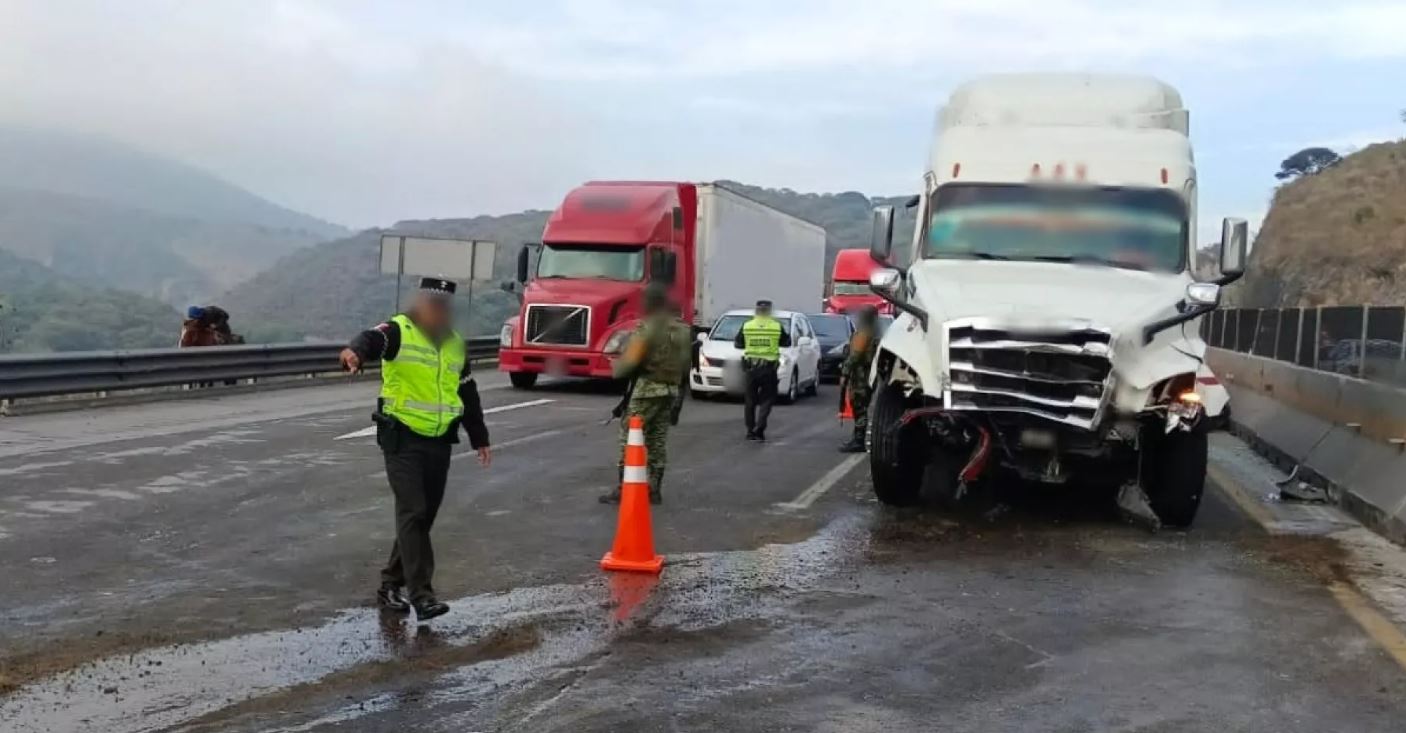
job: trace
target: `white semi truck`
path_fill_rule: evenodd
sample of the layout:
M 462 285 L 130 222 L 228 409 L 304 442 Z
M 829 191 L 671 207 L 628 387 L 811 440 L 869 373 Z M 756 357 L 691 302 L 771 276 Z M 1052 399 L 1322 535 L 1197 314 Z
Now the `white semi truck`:
M 1006 478 L 1117 488 L 1120 507 L 1150 522 L 1174 526 L 1191 525 L 1199 506 L 1206 471 L 1208 423 L 1227 407 L 1225 393 L 1205 364 L 1198 320 L 1217 306 L 1221 288 L 1243 273 L 1248 228 L 1242 219 L 1223 221 L 1219 280 L 1199 283 L 1194 276 L 1197 189 L 1187 112 L 1176 89 L 1155 79 L 1113 75 L 1024 74 L 986 77 L 958 87 L 938 115 L 936 137 L 922 187 L 908 268 L 876 270 L 871 279 L 872 290 L 893 302 L 900 315 L 883 336 L 873 368 L 869 442 L 874 490 L 885 504 L 912 504 L 925 489 L 959 498 L 978 481 Z M 893 209 L 876 208 L 871 256 L 891 263 Z

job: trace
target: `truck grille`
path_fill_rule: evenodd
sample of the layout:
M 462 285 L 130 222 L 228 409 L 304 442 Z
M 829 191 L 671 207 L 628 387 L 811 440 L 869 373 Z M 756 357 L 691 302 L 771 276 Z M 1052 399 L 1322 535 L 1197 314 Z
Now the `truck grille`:
M 560 305 L 528 305 L 525 332 L 525 340 L 527 344 L 546 344 L 563 346 L 586 347 L 589 342 L 589 331 L 590 309 L 584 306 Z
M 1086 323 L 1068 323 L 1036 329 L 1007 328 L 986 319 L 970 319 L 946 323 L 951 383 L 946 400 L 948 409 L 1027 413 L 1079 428 L 1091 429 L 1097 424 L 1105 401 L 1111 371 L 1109 330 Z

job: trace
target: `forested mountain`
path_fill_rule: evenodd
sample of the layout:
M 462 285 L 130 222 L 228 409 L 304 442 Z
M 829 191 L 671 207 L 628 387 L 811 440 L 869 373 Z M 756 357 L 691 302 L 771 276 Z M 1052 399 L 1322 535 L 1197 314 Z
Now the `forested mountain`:
M 0 250 L 0 353 L 62 351 L 175 346 L 181 323 L 180 314 L 169 306 L 153 299 L 107 288 L 99 288 L 59 274 L 39 264 Z
M 179 305 L 206 299 L 257 273 L 297 248 L 345 234 L 342 228 L 281 207 L 197 169 L 108 141 L 57 132 L 0 126 L 0 247 L 95 286 L 128 290 Z

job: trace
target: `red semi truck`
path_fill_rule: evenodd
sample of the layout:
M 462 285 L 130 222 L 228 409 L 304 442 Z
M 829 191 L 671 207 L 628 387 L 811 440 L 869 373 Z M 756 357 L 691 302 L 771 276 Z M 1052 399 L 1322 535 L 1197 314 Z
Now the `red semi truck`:
M 825 301 L 825 313 L 846 313 L 864 305 L 873 305 L 883 314 L 894 315 L 893 305 L 870 290 L 869 281 L 870 273 L 881 266 L 871 258 L 868 250 L 860 249 L 847 249 L 838 252 L 834 265 L 828 296 Z
M 758 298 L 770 298 L 779 309 L 815 310 L 822 296 L 825 249 L 825 230 L 719 185 L 670 182 L 590 182 L 570 191 L 546 223 L 534 273 L 530 272 L 531 244 L 518 253 L 517 280 L 523 285 L 521 310 L 501 328 L 499 369 L 509 373 L 514 388 L 531 389 L 540 374 L 597 378 L 611 378 L 611 363 L 622 351 L 640 316 L 640 295 L 651 281 L 665 284 L 683 311 L 683 319 L 702 330 L 728 310 L 752 306 Z

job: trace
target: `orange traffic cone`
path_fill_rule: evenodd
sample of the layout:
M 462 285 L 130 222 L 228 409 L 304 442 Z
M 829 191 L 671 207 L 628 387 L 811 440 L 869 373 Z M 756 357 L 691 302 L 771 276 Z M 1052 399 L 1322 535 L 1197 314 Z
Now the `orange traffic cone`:
M 655 554 L 648 494 L 648 481 L 642 417 L 635 415 L 630 418 L 627 444 L 624 457 L 624 469 L 616 535 L 612 549 L 600 561 L 603 570 L 645 572 L 657 574 L 661 572 L 664 558 Z
M 838 416 L 840 421 L 849 420 L 853 420 L 854 416 L 848 391 L 846 390 L 844 394 L 843 406 L 841 411 Z

